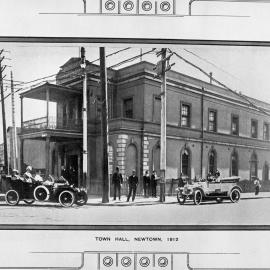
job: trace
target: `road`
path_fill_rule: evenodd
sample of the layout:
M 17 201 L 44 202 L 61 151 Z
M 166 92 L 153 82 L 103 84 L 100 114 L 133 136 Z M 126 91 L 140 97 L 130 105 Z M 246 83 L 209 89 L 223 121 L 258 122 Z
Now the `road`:
M 244 194 L 240 202 L 235 204 L 228 201 L 218 204 L 215 202 L 207 202 L 200 205 L 196 206 L 191 203 L 182 206 L 177 203 L 175 197 L 166 197 L 166 203 L 162 204 L 156 199 L 148 198 L 150 199 L 138 198 L 135 203 L 117 202 L 111 202 L 108 204 L 101 204 L 99 199 L 90 199 L 86 206 L 80 207 L 74 206 L 70 208 L 62 208 L 59 204 L 45 203 L 35 203 L 32 205 L 27 205 L 22 202 L 16 206 L 7 206 L 4 201 L 0 201 L 0 224 L 20 224 L 61 225 L 270 225 L 270 193 L 263 193 L 256 197 L 252 194 Z

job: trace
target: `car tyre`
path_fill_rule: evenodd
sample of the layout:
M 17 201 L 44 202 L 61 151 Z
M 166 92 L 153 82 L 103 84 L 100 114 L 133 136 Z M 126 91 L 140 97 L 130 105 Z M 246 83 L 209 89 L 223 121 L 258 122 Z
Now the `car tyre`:
M 238 203 L 240 199 L 241 195 L 240 191 L 237 189 L 233 189 L 230 193 L 230 200 L 234 203 Z
M 194 199 L 193 200 L 195 205 L 200 205 L 201 201 L 202 203 L 202 196 L 203 198 L 202 193 L 200 190 L 195 190 L 194 195 Z
M 13 206 L 18 205 L 20 199 L 19 196 L 18 192 L 15 190 L 10 190 L 6 192 L 5 196 L 5 200 L 7 204 Z
M 180 205 L 183 205 L 184 204 L 186 200 L 186 196 L 181 193 L 183 192 L 178 191 L 177 194 L 177 199 Z
M 76 205 L 81 206 L 85 205 L 87 203 L 88 199 L 87 193 L 85 191 L 81 191 L 76 195 L 76 199 L 75 203 Z
M 64 207 L 70 207 L 74 204 L 75 200 L 75 197 L 73 192 L 68 190 L 65 190 L 61 192 L 59 196 L 59 203 Z
M 48 200 L 49 198 L 50 193 L 47 187 L 43 186 L 37 186 L 34 190 L 33 194 L 35 199 L 35 200 L 43 202 L 44 201 Z

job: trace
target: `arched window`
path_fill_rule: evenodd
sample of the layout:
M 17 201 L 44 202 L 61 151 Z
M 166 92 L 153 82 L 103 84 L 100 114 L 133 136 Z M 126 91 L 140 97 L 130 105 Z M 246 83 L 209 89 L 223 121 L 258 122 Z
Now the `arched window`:
M 190 177 L 191 175 L 190 176 L 191 159 L 191 154 L 189 149 L 187 148 L 186 148 L 181 151 L 181 172 L 182 174 Z
M 217 164 L 216 166 L 217 162 L 216 163 L 217 156 L 216 152 L 213 148 L 212 150 L 210 150 L 208 158 L 208 173 L 212 173 L 211 174 L 215 173 L 217 169 Z
M 250 163 L 250 178 L 252 181 L 254 177 L 257 177 L 257 169 L 258 165 L 257 156 L 255 152 L 253 152 L 251 156 Z
M 263 169 L 263 180 L 265 181 L 269 181 L 269 166 L 267 162 L 265 162 Z
M 236 151 L 233 151 L 233 152 L 231 156 L 231 176 L 238 176 L 239 172 L 238 171 L 238 155 Z

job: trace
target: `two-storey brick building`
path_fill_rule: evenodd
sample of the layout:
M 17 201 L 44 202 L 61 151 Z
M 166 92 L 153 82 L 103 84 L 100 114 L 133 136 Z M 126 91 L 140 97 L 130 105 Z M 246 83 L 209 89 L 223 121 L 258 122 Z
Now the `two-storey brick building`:
M 170 70 L 167 75 L 167 178 L 178 178 L 181 172 L 192 178 L 204 176 L 209 172 L 219 169 L 224 176 L 233 175 L 239 175 L 243 179 L 251 179 L 253 175 L 265 180 L 269 180 L 270 144 L 269 138 L 270 110 L 270 104 L 250 98 L 195 78 Z M 115 166 L 119 166 L 120 170 L 125 176 L 129 175 L 134 168 L 141 177 L 146 169 L 159 171 L 160 151 L 159 141 L 160 137 L 160 80 L 154 77 L 153 64 L 146 62 L 142 62 L 117 70 L 108 69 L 109 123 L 109 152 L 110 174 Z M 55 118 L 51 119 L 48 112 L 46 117 L 25 122 L 22 117 L 22 127 L 21 140 L 44 140 L 44 152 L 38 154 L 46 156 L 44 166 L 48 173 L 60 174 L 61 164 L 75 171 L 77 183 L 81 180 L 82 138 L 81 114 L 82 104 L 82 82 L 79 58 L 72 58 L 63 65 L 57 76 L 57 86 L 47 83 L 21 94 L 22 106 L 24 98 L 34 98 L 57 102 L 57 114 Z M 102 166 L 100 156 L 102 152 L 100 140 L 100 99 L 99 66 L 87 63 L 88 79 L 88 134 L 89 172 L 87 185 L 90 193 L 101 193 Z M 20 158 L 23 160 L 23 151 Z

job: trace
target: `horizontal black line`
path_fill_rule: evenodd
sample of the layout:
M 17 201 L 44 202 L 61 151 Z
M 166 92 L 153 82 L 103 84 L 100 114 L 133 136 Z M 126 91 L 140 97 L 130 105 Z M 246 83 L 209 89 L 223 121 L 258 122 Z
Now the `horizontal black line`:
M 0 36 L 0 42 L 5 42 L 22 43 L 20 42 L 29 43 L 82 43 L 103 44 L 107 45 L 114 44 L 135 44 L 139 45 L 143 44 L 148 45 L 185 45 L 205 45 L 228 46 L 251 46 L 270 47 L 270 41 L 239 40 L 221 40 L 199 39 L 171 39 L 149 38 L 126 38 L 92 37 L 59 37 L 29 36 Z
M 0 230 L 52 230 L 85 231 L 94 231 L 98 230 L 103 231 L 103 230 L 108 231 L 119 231 L 123 230 L 128 231 L 239 231 L 237 230 L 246 231 L 270 231 L 270 225 L 112 225 L 63 225 L 41 225 L 11 224 L 0 224 Z

